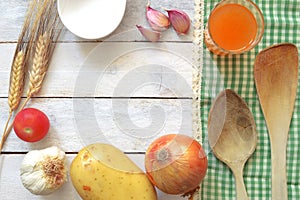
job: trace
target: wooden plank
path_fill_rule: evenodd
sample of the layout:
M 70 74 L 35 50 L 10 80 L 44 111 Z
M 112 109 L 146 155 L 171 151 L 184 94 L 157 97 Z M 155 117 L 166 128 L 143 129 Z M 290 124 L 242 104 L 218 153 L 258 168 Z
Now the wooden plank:
M 138 31 L 135 26 L 137 24 L 149 27 L 149 25 L 146 19 L 145 10 L 147 2 L 148 1 L 127 0 L 126 11 L 123 19 L 121 23 L 117 29 L 109 36 L 101 39 L 101 41 L 105 40 L 120 41 L 145 41 L 145 39 Z M 27 7 L 29 0 L 0 0 L 0 14 L 1 18 L 0 23 L 0 41 L 7 42 L 16 42 L 19 34 L 22 27 Z M 175 8 L 179 8 L 185 11 L 193 20 L 194 11 L 192 2 L 188 3 L 181 1 L 173 1 L 157 0 L 151 2 L 153 7 L 154 8 L 164 12 L 165 14 L 167 13 L 163 11 L 162 7 L 171 9 Z M 177 35 L 175 31 L 171 28 L 163 33 L 162 36 L 161 41 L 191 41 L 192 37 L 192 26 L 191 29 L 187 35 Z M 62 33 L 61 41 L 88 41 L 77 37 L 67 30 Z
M 68 181 L 58 190 L 49 195 L 45 196 L 40 196 L 34 195 L 24 188 L 20 179 L 19 172 L 21 163 L 23 159 L 24 155 L 20 154 L 21 155 L 1 155 L 0 160 L 0 183 L 1 181 L 0 188 L 0 199 L 11 200 L 22 199 L 27 200 L 51 200 L 55 199 L 64 200 L 79 200 L 81 199 L 73 187 L 69 176 Z M 158 190 L 158 200 L 183 200 L 188 198 L 183 198 L 178 195 L 168 195 Z M 141 170 L 145 168 L 140 164 L 143 163 L 144 155 L 138 154 L 130 154 L 129 157 L 141 167 Z M 68 169 L 75 155 L 67 155 Z
M 192 82 L 192 43 L 141 43 L 113 42 L 105 42 L 103 43 L 63 43 L 58 45 L 54 53 L 46 79 L 42 91 L 37 95 L 40 97 L 182 97 L 184 98 L 192 96 L 191 86 Z M 0 97 L 7 97 L 10 68 L 15 48 L 15 44 L 0 44 Z
M 49 118 L 51 126 L 50 131 L 44 139 L 36 143 L 27 143 L 20 140 L 12 131 L 3 149 L 6 152 L 26 152 L 32 149 L 39 149 L 54 145 L 58 146 L 63 150 L 67 152 L 77 152 L 84 146 L 91 143 L 100 142 L 106 142 L 114 145 L 126 152 L 144 152 L 152 141 L 156 138 L 165 134 L 172 133 L 180 133 L 192 136 L 191 125 L 191 99 L 122 99 L 74 98 L 36 98 L 29 102 L 28 107 L 34 107 L 41 110 L 46 113 Z M 0 109 L 2 114 L 0 116 L 0 129 L 2 131 L 8 114 L 8 107 L 5 99 L 0 99 Z

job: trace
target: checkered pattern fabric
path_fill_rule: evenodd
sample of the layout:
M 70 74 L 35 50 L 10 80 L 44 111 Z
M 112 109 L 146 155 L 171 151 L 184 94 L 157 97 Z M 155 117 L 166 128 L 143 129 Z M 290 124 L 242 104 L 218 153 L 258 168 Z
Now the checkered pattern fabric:
M 212 200 L 235 199 L 235 181 L 231 171 L 227 166 L 216 158 L 211 151 L 207 139 L 207 122 L 209 110 L 214 99 L 219 92 L 226 88 L 230 88 L 237 92 L 248 104 L 254 116 L 258 133 L 258 142 L 256 150 L 245 166 L 244 173 L 244 180 L 248 194 L 250 199 L 265 200 L 271 199 L 271 158 L 269 137 L 268 132 L 255 87 L 253 72 L 254 60 L 259 51 L 271 45 L 284 42 L 289 42 L 295 44 L 300 49 L 300 0 L 255 0 L 254 2 L 259 6 L 264 15 L 265 21 L 265 30 L 263 39 L 256 48 L 245 54 L 225 57 L 216 56 L 211 53 L 204 46 L 203 59 L 201 95 L 201 113 L 202 135 L 203 145 L 208 155 L 209 167 L 205 180 L 203 182 L 200 194 L 201 199 L 206 200 Z M 300 99 L 300 84 L 299 82 L 298 92 L 289 134 L 287 152 L 287 169 L 288 191 L 288 198 L 292 200 L 296 200 L 300 199 Z M 204 0 L 204 23 L 206 24 L 209 13 L 218 1 L 216 0 Z

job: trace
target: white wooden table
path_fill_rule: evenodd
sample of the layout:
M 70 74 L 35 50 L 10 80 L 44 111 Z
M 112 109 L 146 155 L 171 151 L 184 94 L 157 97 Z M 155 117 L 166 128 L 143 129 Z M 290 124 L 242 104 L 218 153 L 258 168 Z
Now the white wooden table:
M 192 135 L 192 116 L 191 112 L 192 94 L 191 88 L 192 80 L 192 42 L 193 26 L 186 36 L 178 36 L 172 28 L 164 32 L 160 41 L 156 43 L 149 42 L 144 39 L 135 27 L 136 24 L 148 26 L 145 15 L 145 7 L 148 0 L 127 0 L 126 13 L 120 25 L 115 32 L 108 37 L 95 41 L 85 40 L 77 37 L 67 30 L 64 31 L 55 50 L 42 91 L 29 102 L 28 107 L 34 107 L 43 111 L 48 115 L 51 125 L 49 133 L 42 141 L 32 144 L 21 141 L 12 131 L 4 147 L 0 160 L 0 200 L 29 199 L 58 199 L 63 200 L 80 199 L 74 189 L 70 180 L 59 190 L 48 196 L 42 197 L 33 195 L 24 188 L 20 180 L 19 173 L 20 164 L 25 154 L 31 150 L 44 148 L 54 145 L 58 146 L 67 153 L 69 164 L 80 149 L 85 145 L 96 142 L 108 142 L 116 146 L 126 153 L 144 170 L 144 153 L 147 147 L 155 138 L 168 133 L 180 133 Z M 28 2 L 27 0 L 0 0 L 0 127 L 1 133 L 8 115 L 7 97 L 10 68 L 18 36 L 22 26 Z M 187 12 L 193 21 L 194 11 L 194 1 L 166 0 L 152 0 L 151 6 L 159 9 L 163 7 L 170 8 L 178 8 Z M 159 192 L 159 199 L 185 199 L 179 196 L 167 195 Z

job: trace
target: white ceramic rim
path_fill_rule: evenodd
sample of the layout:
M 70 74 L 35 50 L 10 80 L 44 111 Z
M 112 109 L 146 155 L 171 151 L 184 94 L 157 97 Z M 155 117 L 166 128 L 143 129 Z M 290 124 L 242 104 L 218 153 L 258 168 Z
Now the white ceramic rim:
M 77 36 L 86 39 L 97 39 L 105 37 L 112 33 L 119 25 L 123 18 L 126 8 L 126 0 L 57 0 L 57 5 L 58 13 L 62 22 L 68 30 Z

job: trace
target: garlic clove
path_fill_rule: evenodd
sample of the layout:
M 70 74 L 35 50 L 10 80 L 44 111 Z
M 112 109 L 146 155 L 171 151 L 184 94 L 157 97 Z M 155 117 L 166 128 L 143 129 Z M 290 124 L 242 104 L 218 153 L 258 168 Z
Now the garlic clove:
M 145 28 L 143 26 L 137 25 L 136 26 L 143 36 L 148 40 L 152 42 L 156 42 L 160 39 L 161 35 L 161 33 L 160 32 Z
M 170 25 L 170 21 L 168 17 L 166 15 L 159 11 L 150 7 L 150 4 L 149 1 L 146 7 L 146 16 L 149 23 L 152 29 L 156 31 L 163 31 L 168 29 Z
M 21 180 L 25 188 L 29 190 L 32 193 L 38 195 L 46 195 L 51 193 L 60 188 L 65 182 L 67 178 L 67 169 L 65 161 L 65 153 L 57 147 L 55 146 L 41 150 L 34 150 L 27 153 L 24 158 L 21 165 L 20 172 Z
M 184 11 L 176 9 L 166 9 L 167 12 L 171 23 L 175 31 L 179 34 L 183 34 L 183 35 L 188 33 L 190 27 L 191 21 L 188 15 Z

